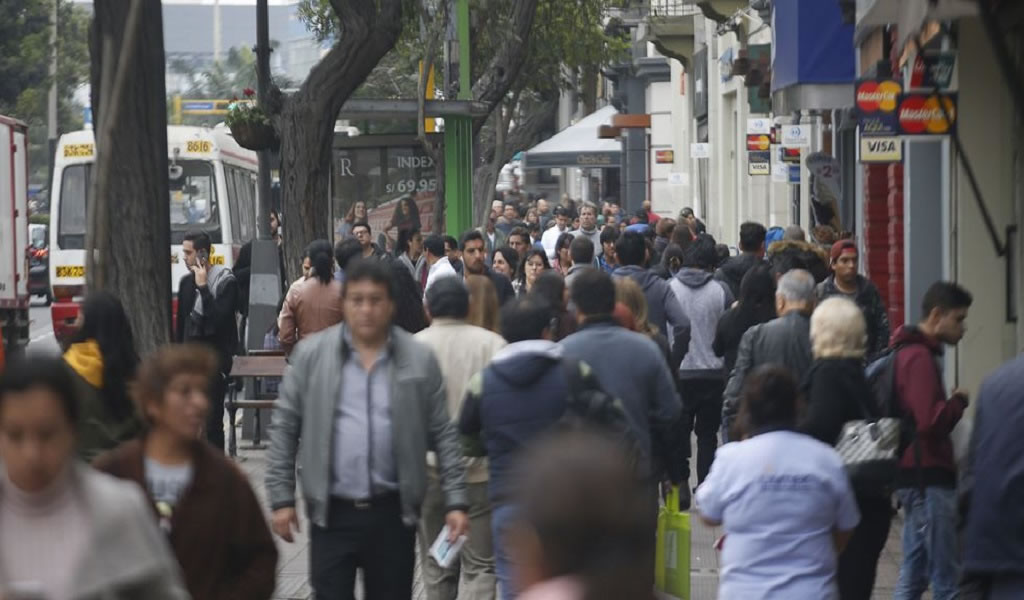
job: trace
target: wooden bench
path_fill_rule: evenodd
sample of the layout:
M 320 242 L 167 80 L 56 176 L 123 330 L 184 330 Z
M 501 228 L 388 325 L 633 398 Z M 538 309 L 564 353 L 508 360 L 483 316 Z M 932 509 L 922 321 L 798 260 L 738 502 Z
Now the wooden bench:
M 253 441 L 255 447 L 259 447 L 261 431 L 260 410 L 273 408 L 275 400 L 267 398 L 261 399 L 239 399 L 238 395 L 246 378 L 258 379 L 270 377 L 282 377 L 286 366 L 286 359 L 281 351 L 251 351 L 247 356 L 234 356 L 230 378 L 234 380 L 229 387 L 229 395 L 225 405 L 229 418 L 229 439 L 228 443 L 229 455 L 234 458 L 237 454 L 237 445 L 235 421 L 238 408 L 255 409 L 255 417 Z

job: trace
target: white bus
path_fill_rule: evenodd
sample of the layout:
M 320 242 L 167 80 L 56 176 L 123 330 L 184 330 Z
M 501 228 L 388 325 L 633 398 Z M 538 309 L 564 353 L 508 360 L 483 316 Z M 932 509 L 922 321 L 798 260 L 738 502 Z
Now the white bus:
M 210 262 L 231 267 L 241 245 L 256 237 L 257 199 L 257 154 L 238 145 L 227 128 L 221 125 L 213 129 L 185 126 L 168 126 L 171 242 L 169 256 L 172 266 L 172 292 L 176 295 L 179 281 L 187 272 L 181 252 L 181 244 L 186 231 L 199 230 L 209 233 L 214 245 Z M 54 332 L 59 340 L 69 333 L 78 313 L 78 304 L 84 292 L 85 270 L 86 207 L 92 190 L 91 174 L 95 153 L 94 136 L 91 129 L 64 134 L 60 139 L 56 151 L 50 210 L 50 279 L 54 301 L 51 310 Z

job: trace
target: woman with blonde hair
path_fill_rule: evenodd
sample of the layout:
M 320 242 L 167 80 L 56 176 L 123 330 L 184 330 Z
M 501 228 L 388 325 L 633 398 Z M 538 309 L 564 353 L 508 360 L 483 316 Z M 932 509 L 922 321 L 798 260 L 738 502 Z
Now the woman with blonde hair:
M 865 378 L 864 368 L 867 340 L 866 321 L 859 307 L 852 301 L 838 296 L 827 299 L 818 306 L 811 318 L 810 333 L 814 361 L 804 380 L 804 393 L 807 403 L 807 412 L 799 430 L 833 447 L 839 439 L 845 422 L 880 417 L 872 392 Z M 838 584 L 841 600 L 870 600 L 873 591 L 878 560 L 887 540 L 892 514 L 888 490 L 853 489 L 861 518 L 846 549 L 839 557 Z
M 498 301 L 497 292 L 491 280 L 487 277 L 480 275 L 469 275 L 466 281 L 470 296 L 470 306 L 466 322 L 500 334 L 500 307 Z

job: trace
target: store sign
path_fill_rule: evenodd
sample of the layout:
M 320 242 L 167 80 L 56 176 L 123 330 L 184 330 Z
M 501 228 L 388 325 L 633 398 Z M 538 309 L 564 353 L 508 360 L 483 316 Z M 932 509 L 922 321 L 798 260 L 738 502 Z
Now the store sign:
M 747 135 L 747 150 L 751 152 L 764 151 L 769 150 L 771 143 L 770 135 L 765 134 L 760 135 Z
M 887 137 L 862 137 L 860 141 L 860 162 L 865 163 L 890 163 L 902 161 L 902 143 L 901 138 L 894 136 Z
M 763 134 L 767 135 L 771 133 L 772 127 L 772 120 L 768 118 L 748 118 L 747 123 L 747 134 Z
M 903 88 L 899 82 L 887 79 L 883 80 L 866 79 L 857 81 L 855 88 L 855 99 L 858 116 L 858 124 L 862 136 L 891 136 L 898 133 L 899 127 L 896 108 Z
M 781 162 L 789 164 L 795 164 L 799 165 L 801 161 L 801 150 L 798 148 L 790 148 L 780 147 L 779 150 Z
M 957 117 L 956 94 L 942 94 L 910 93 L 900 95 L 897 113 L 900 132 L 905 135 L 942 135 L 951 133 L 955 127 Z
M 691 143 L 691 157 L 697 159 L 710 159 L 710 143 Z
M 810 147 L 810 127 L 802 125 L 782 125 L 782 145 L 789 147 Z
M 910 88 L 922 88 L 931 90 L 937 87 L 942 90 L 947 89 L 951 83 L 956 57 L 955 53 L 949 52 L 929 52 L 924 54 L 920 54 L 914 59 L 910 77 Z
M 655 153 L 656 164 L 670 164 L 674 163 L 674 150 L 657 150 Z
M 766 150 L 764 151 L 748 152 L 748 175 L 755 176 L 769 176 L 771 173 L 770 152 Z

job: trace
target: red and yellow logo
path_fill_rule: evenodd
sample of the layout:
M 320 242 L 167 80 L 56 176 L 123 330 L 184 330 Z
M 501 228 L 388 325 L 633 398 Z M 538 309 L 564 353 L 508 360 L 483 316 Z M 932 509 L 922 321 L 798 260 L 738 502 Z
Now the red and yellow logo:
M 935 96 L 917 95 L 905 96 L 899 106 L 898 117 L 901 129 L 906 134 L 944 134 L 949 132 L 957 117 L 955 104 L 951 98 L 945 97 L 941 98 L 942 106 L 939 98 Z M 948 121 L 942 107 L 944 106 L 949 116 Z
M 901 86 L 898 82 L 888 80 L 884 81 L 864 81 L 856 89 L 856 104 L 860 110 L 867 113 L 879 111 L 892 112 L 896 109 L 897 99 L 902 90 Z

